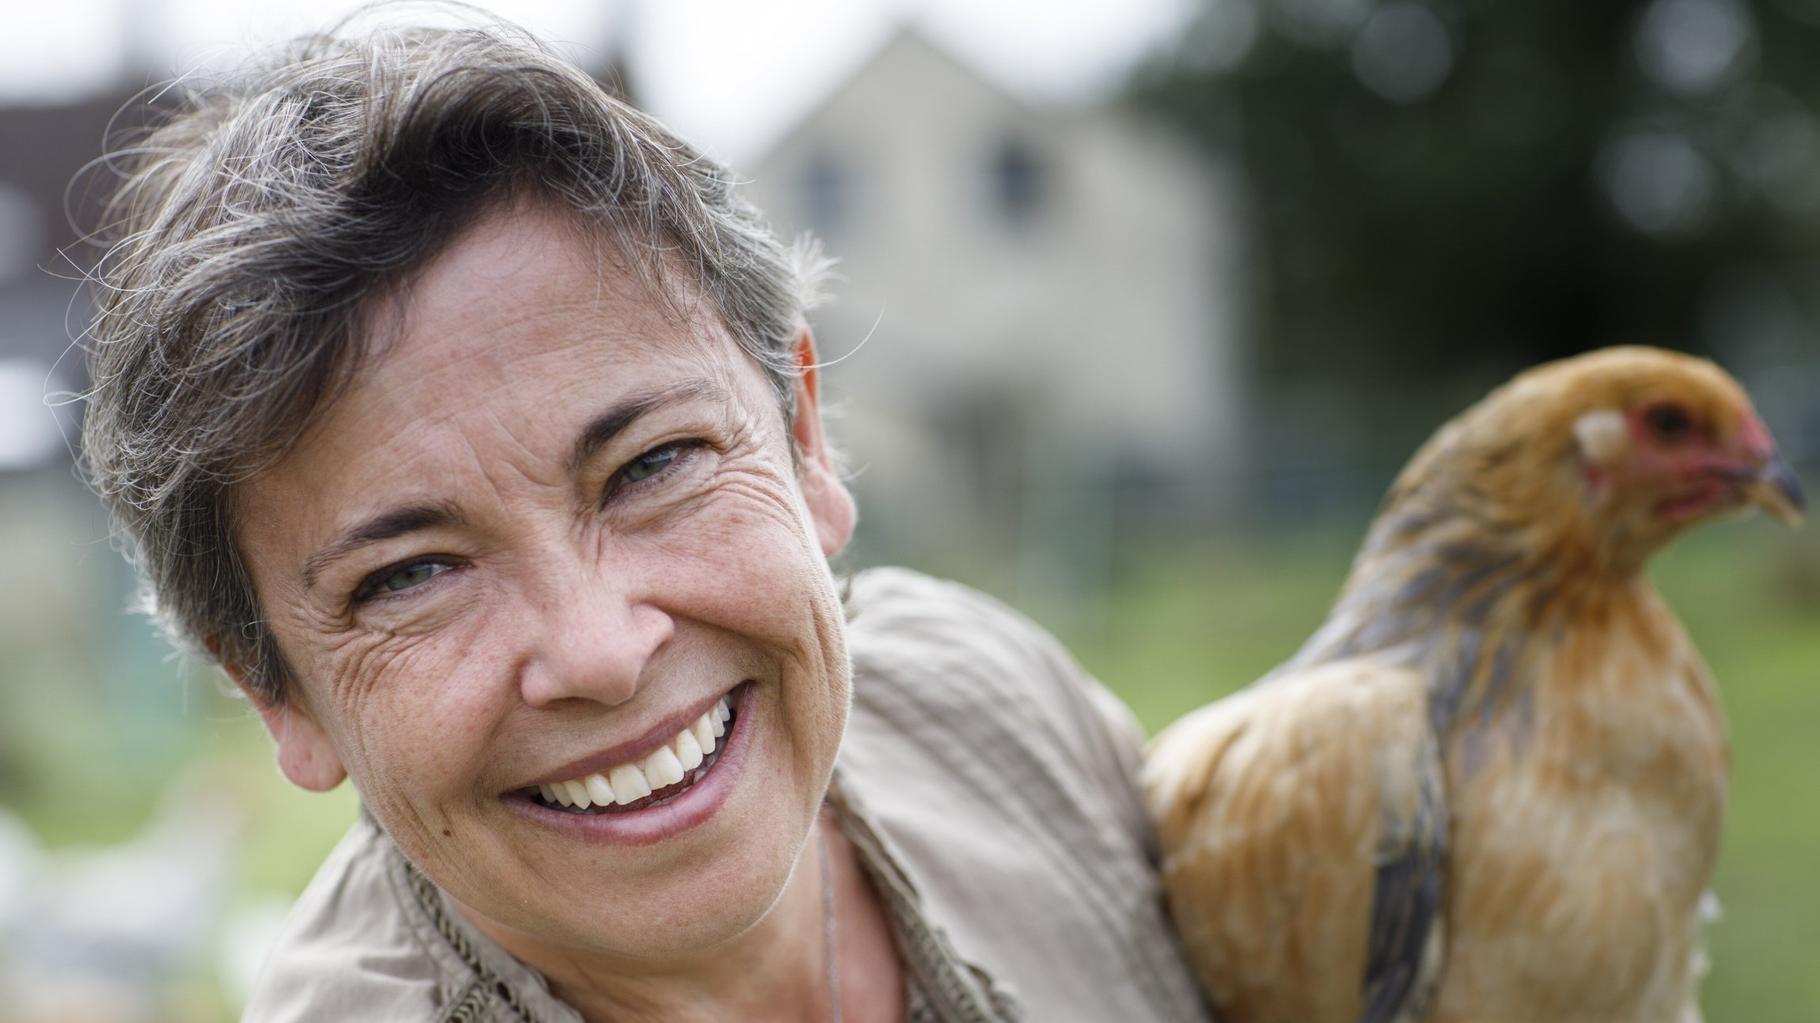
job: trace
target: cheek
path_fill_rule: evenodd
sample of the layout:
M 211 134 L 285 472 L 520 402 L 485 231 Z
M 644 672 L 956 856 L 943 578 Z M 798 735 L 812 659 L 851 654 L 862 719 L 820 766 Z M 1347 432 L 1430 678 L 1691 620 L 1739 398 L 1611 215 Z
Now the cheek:
M 796 527 L 800 523 L 769 514 L 752 516 L 747 522 L 729 522 L 710 543 L 719 556 L 699 560 L 700 573 L 695 582 L 703 604 L 717 608 L 719 623 L 733 631 L 797 651 L 802 656 L 812 656 L 824 646 L 816 640 L 838 621 L 839 607 L 827 566 L 813 540 Z
M 777 477 L 752 473 L 726 480 L 716 500 L 678 529 L 667 530 L 659 545 L 661 561 L 649 575 L 675 611 L 768 647 L 791 683 L 784 696 L 793 702 L 825 705 L 830 716 L 844 715 L 847 687 L 844 612 L 826 560 L 793 489 Z M 810 709 L 799 704 L 792 713 L 793 717 Z
M 799 761 L 831 762 L 844 727 L 850 693 L 845 636 L 845 618 L 837 590 L 818 547 L 798 532 L 777 541 L 794 545 L 765 558 L 750 550 L 730 557 L 720 581 L 730 613 L 741 615 L 741 627 L 751 635 L 768 637 L 778 654 L 785 729 L 792 734 Z
M 419 635 L 372 637 L 350 642 L 324 661 L 325 674 L 317 676 L 334 680 L 336 738 L 357 788 L 367 800 L 382 802 L 402 791 L 426 793 L 470 777 L 472 751 L 483 745 L 493 726 L 491 673 L 496 667 L 484 657 L 486 624 L 483 620 L 472 627 Z
M 653 537 L 649 550 L 658 555 L 651 580 L 660 591 L 672 589 L 671 582 L 689 578 L 688 589 L 760 631 L 790 628 L 793 608 L 775 607 L 780 598 L 796 605 L 811 592 L 826 585 L 827 567 L 799 496 L 790 479 L 768 463 L 748 467 L 728 466 L 714 480 L 709 496 L 690 514 L 678 518 Z

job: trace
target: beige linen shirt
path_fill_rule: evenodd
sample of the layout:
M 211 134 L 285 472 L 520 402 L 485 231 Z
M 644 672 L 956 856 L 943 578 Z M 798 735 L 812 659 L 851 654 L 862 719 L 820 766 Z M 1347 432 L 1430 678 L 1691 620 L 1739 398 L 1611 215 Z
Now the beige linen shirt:
M 854 577 L 849 605 L 855 700 L 828 801 L 887 908 L 907 980 L 906 1019 L 920 1021 L 1201 1021 L 1209 1018 L 1170 929 L 1160 899 L 1152 837 L 1133 784 L 1141 736 L 1125 707 L 1080 670 L 1050 636 L 1003 605 L 966 588 L 898 569 L 875 569 Z M 472 929 L 364 814 L 297 903 L 243 1018 L 254 1023 L 314 1020 L 529 1020 L 580 1023 L 580 1015 L 553 995 L 542 977 Z

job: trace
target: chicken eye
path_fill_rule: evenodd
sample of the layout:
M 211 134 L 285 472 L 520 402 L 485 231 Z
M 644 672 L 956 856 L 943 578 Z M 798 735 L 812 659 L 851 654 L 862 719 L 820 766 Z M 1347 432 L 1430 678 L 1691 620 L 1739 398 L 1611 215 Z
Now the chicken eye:
M 1675 444 L 1685 440 L 1692 430 L 1692 420 L 1686 410 L 1677 405 L 1667 404 L 1652 407 L 1645 411 L 1644 421 L 1651 434 L 1659 441 L 1666 444 Z

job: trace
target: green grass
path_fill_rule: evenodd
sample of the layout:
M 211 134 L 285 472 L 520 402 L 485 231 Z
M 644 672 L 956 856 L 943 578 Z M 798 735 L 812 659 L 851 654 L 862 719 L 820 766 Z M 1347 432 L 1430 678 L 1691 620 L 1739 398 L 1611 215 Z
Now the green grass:
M 1820 1002 L 1820 888 L 1820 751 L 1813 734 L 1820 721 L 1820 544 L 1811 532 L 1800 541 L 1746 543 L 1723 534 L 1699 537 L 1666 560 L 1659 574 L 1662 588 L 1676 606 L 1719 681 L 1734 746 L 1732 797 L 1716 887 L 1725 915 L 1713 933 L 1714 968 L 1705 991 L 1709 1017 L 1718 1020 L 1812 1020 Z

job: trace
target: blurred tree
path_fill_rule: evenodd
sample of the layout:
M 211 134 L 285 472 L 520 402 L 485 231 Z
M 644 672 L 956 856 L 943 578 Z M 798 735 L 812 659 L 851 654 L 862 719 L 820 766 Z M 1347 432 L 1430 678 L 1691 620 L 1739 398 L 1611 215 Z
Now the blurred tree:
M 1638 341 L 1711 352 L 1759 343 L 1733 334 L 1765 330 L 1764 294 L 1806 296 L 1820 227 L 1820 60 L 1820 0 L 1530 0 L 1204 0 L 1189 31 L 1138 71 L 1128 89 L 1134 103 L 1160 112 L 1245 168 L 1256 240 L 1256 368 L 1270 379 L 1317 377 L 1370 385 L 1441 376 L 1487 378 L 1527 363 L 1604 344 Z M 1812 346 L 1809 312 L 1800 309 L 1801 328 L 1781 331 L 1784 345 Z

